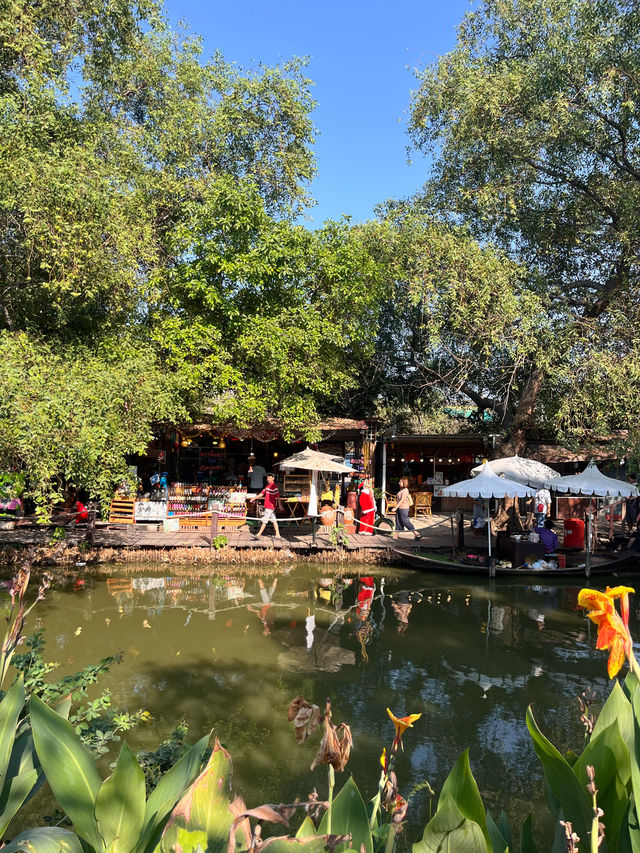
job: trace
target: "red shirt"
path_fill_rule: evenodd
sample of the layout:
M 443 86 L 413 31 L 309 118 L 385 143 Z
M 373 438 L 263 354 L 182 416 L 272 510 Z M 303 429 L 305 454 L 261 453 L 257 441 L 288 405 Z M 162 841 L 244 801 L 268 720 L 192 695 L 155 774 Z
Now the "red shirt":
M 279 501 L 280 496 L 278 488 L 275 483 L 266 486 L 264 490 L 264 509 L 267 510 L 269 509 L 274 510 L 276 507 L 276 502 Z

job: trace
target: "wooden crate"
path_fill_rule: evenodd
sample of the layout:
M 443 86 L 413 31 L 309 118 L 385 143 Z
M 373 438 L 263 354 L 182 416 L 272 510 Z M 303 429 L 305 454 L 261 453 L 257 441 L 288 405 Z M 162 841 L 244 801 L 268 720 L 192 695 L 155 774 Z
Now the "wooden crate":
M 109 523 L 130 524 L 135 524 L 135 500 L 131 498 L 113 498 L 110 506 Z

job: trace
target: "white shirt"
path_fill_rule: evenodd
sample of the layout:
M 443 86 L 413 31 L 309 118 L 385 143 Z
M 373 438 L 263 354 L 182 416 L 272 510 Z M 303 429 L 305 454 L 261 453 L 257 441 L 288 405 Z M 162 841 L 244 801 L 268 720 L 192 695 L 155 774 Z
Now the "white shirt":
M 259 465 L 254 465 L 250 477 L 250 486 L 252 490 L 256 489 L 260 491 L 264 486 L 264 482 L 266 474 L 266 469 Z
M 536 510 L 537 512 L 538 505 L 541 504 L 546 508 L 551 506 L 551 496 L 549 490 L 544 488 L 536 490 L 534 501 Z

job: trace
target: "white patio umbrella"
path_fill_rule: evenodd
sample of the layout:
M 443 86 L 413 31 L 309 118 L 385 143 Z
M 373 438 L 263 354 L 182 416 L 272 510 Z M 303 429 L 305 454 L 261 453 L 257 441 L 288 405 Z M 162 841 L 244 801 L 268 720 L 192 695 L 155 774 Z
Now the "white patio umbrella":
M 592 459 L 581 474 L 569 475 L 545 480 L 545 487 L 564 494 L 569 493 L 582 496 L 613 497 L 629 498 L 638 496 L 639 492 L 636 486 L 614 478 L 608 477 L 602 474 Z
M 560 477 L 559 472 L 539 461 L 516 455 L 488 461 L 489 468 L 496 474 L 502 475 L 511 480 L 540 489 L 546 480 Z M 472 469 L 472 476 L 477 476 L 482 469 L 482 464 Z
M 479 473 L 475 477 L 444 487 L 440 493 L 445 497 L 460 497 L 483 498 L 488 502 L 489 498 L 522 497 L 532 497 L 536 493 L 533 489 L 521 483 L 499 476 L 493 471 L 488 463 L 484 463 Z M 488 550 L 490 566 L 492 553 L 491 540 L 491 529 L 490 518 L 488 518 Z
M 355 469 L 345 464 L 343 458 L 313 450 L 308 447 L 306 449 L 287 458 L 279 463 L 280 468 L 295 468 L 305 470 L 341 473 L 355 473 Z
M 287 458 L 279 463 L 279 468 L 308 470 L 312 471 L 312 475 L 308 513 L 310 517 L 318 516 L 317 497 L 317 480 L 318 472 L 347 473 L 356 473 L 352 467 L 345 464 L 343 458 L 313 450 L 308 447 L 306 449 Z

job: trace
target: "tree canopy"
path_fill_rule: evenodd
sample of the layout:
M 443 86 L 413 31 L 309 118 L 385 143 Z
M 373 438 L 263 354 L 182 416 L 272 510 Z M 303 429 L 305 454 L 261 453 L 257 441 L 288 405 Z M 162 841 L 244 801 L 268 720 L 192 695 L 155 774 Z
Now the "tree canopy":
M 1 463 L 28 466 L 34 493 L 43 499 L 65 479 L 105 496 L 107 481 L 121 477 L 125 453 L 142 447 L 155 422 L 208 410 L 213 417 L 245 424 L 269 416 L 280 418 L 286 431 L 313 427 L 323 401 L 337 398 L 352 381 L 347 365 L 351 353 L 363 353 L 372 345 L 364 331 L 375 318 L 378 271 L 355 230 L 335 222 L 314 233 L 295 222 L 310 202 L 308 186 L 314 172 L 311 84 L 302 59 L 244 71 L 218 54 L 205 61 L 198 38 L 169 29 L 156 2 L 125 0 L 31 4 L 23 0 L 3 0 L 0 27 L 0 289 L 2 345 L 13 356 L 0 363 L 0 381 L 13 391 L 5 399 L 4 424 L 13 423 L 0 449 Z M 58 429 L 44 414 L 58 394 L 61 403 L 50 414 L 56 423 L 90 421 L 88 430 Z M 100 436 L 95 432 L 109 392 L 113 394 L 112 417 Z M 139 428 L 131 433 L 131 411 L 139 415 Z M 29 403 L 20 418 L 20 387 Z M 148 390 L 161 376 L 157 400 Z M 106 455 L 106 435 L 115 450 Z M 66 446 L 53 448 L 51 435 Z
M 462 315 L 474 306 L 479 323 L 467 327 L 468 344 L 476 348 L 497 333 L 503 349 L 523 335 L 508 383 L 503 371 L 456 372 L 457 355 L 450 355 L 438 377 L 445 387 L 460 389 L 481 406 L 493 410 L 518 447 L 535 428 L 577 438 L 616 427 L 635 427 L 638 417 L 637 352 L 640 161 L 640 82 L 640 8 L 631 0 L 486 0 L 461 23 L 456 48 L 419 74 L 419 87 L 412 102 L 411 131 L 415 146 L 434 155 L 434 168 L 416 208 L 468 229 L 470 235 L 495 246 L 522 269 L 513 293 L 522 314 L 502 315 L 500 292 L 488 299 L 472 284 L 457 292 Z M 454 349 L 455 327 L 451 326 L 437 346 Z M 505 322 L 495 327 L 495 305 Z M 493 363 L 502 364 L 499 345 Z

